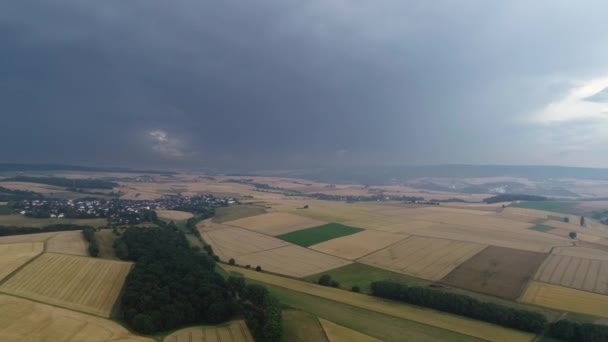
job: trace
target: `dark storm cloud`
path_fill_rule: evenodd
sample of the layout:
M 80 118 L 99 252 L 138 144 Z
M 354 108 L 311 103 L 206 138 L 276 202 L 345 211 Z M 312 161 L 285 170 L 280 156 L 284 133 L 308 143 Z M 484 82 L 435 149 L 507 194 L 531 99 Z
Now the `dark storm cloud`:
M 538 155 L 559 156 L 570 146 L 549 146 L 545 123 L 532 119 L 538 111 L 567 95 L 576 82 L 606 76 L 608 51 L 603 33 L 608 28 L 603 16 L 608 7 L 601 2 L 584 4 L 557 1 L 490 3 L 483 1 L 448 2 L 362 1 L 116 1 L 20 1 L 0 3 L 0 102 L 2 113 L 0 143 L 13 147 L 2 155 L 6 161 L 56 161 L 116 165 L 253 167 L 258 168 L 313 167 L 332 164 L 421 163 L 469 162 L 536 163 Z M 608 147 L 601 142 L 589 145 L 595 150 Z M 581 162 L 564 158 L 563 163 Z

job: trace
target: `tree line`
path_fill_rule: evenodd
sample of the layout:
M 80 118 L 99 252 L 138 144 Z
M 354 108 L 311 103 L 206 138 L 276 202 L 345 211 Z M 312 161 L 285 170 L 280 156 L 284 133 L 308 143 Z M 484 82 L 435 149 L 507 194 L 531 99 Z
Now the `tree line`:
M 99 254 L 99 247 L 98 242 L 96 238 L 95 231 L 95 229 L 91 227 L 87 227 L 82 230 L 82 234 L 85 239 L 89 244 L 87 249 L 90 256 L 97 257 Z
M 67 224 L 53 224 L 41 228 L 37 227 L 31 227 L 9 226 L 0 226 L 0 236 L 22 235 L 29 234 L 43 233 L 47 232 L 68 231 L 80 230 L 89 229 L 93 229 L 93 227 L 83 225 Z
M 542 196 L 533 195 L 513 194 L 503 194 L 487 198 L 482 201 L 489 204 L 505 202 L 524 201 L 545 201 L 549 198 Z
M 0 186 L 0 201 L 5 202 L 38 199 L 42 199 L 43 197 L 41 194 L 30 191 L 18 190 L 14 190 L 3 187 Z
M 372 295 L 379 297 L 389 299 L 438 310 L 487 322 L 507 327 L 530 332 L 538 333 L 544 330 L 547 326 L 547 319 L 541 314 L 525 310 L 511 308 L 506 306 L 488 302 L 482 302 L 474 298 L 464 295 L 443 292 L 424 287 L 410 286 L 390 281 L 380 281 L 371 283 Z
M 548 336 L 564 341 L 581 342 L 593 342 L 608 341 L 608 326 L 586 323 L 579 323 L 566 320 L 561 320 L 551 324 L 547 333 Z

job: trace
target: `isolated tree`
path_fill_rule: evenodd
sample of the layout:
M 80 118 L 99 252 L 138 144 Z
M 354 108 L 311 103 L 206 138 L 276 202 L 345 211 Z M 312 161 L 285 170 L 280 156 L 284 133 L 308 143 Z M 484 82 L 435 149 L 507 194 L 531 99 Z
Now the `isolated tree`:
M 580 219 L 580 226 L 584 226 L 585 224 L 585 220 L 584 216 L 581 216 Z
M 330 286 L 331 284 L 331 276 L 326 274 L 324 275 L 323 275 L 319 278 L 318 283 L 320 285 L 326 286 Z
M 261 266 L 256 266 L 255 270 L 258 272 L 261 272 L 262 270 Z
M 235 259 L 234 258 L 230 258 L 229 261 L 229 265 L 235 265 Z
M 569 217 L 564 217 L 563 221 L 566 223 L 569 223 Z
M 577 235 L 577 233 L 575 232 L 571 232 L 570 231 L 569 236 L 571 239 L 576 239 Z

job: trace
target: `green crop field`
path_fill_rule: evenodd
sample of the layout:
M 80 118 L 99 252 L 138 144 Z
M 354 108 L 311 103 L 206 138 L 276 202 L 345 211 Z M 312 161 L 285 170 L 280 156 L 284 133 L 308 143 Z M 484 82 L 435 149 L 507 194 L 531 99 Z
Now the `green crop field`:
M 215 215 L 213 221 L 217 223 L 222 223 L 239 219 L 251 216 L 260 215 L 266 213 L 265 209 L 263 207 L 252 205 L 232 205 L 234 206 L 216 208 Z
M 547 226 L 543 225 L 540 225 L 540 224 L 529 228 L 529 229 L 541 232 L 546 232 L 550 231 L 554 229 L 555 228 Z
M 538 210 L 559 212 L 561 210 L 567 209 L 576 205 L 576 202 L 554 201 L 528 201 L 526 202 L 514 203 L 510 205 L 511 207 L 520 208 L 533 209 Z
M 353 234 L 364 230 L 364 229 L 347 226 L 336 223 L 330 223 L 321 226 L 304 229 L 289 233 L 277 236 L 277 238 L 305 247 L 311 246 L 328 240 Z
M 0 205 L 0 215 L 8 215 L 12 214 L 12 210 L 10 206 L 6 205 Z
M 482 341 L 474 337 L 419 323 L 395 317 L 310 295 L 268 284 L 247 279 L 247 283 L 256 283 L 264 286 L 283 303 L 289 306 L 303 310 L 311 314 L 362 333 L 388 342 L 393 341 Z

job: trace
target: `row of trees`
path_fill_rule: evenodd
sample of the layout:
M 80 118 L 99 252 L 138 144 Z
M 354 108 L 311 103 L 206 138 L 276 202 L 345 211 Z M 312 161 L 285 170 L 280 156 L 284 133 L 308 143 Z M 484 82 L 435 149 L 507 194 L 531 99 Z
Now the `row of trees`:
M 499 203 L 503 202 L 526 201 L 544 201 L 549 198 L 542 196 L 531 195 L 515 194 L 501 194 L 493 197 L 485 198 L 483 201 L 488 204 Z
M 96 238 L 95 231 L 95 229 L 91 227 L 87 227 L 82 230 L 83 236 L 88 242 L 89 243 L 88 248 L 88 252 L 90 256 L 97 257 L 99 254 L 99 247 L 98 242 Z
M 29 234 L 43 233 L 48 232 L 65 231 L 69 231 L 89 229 L 94 229 L 89 226 L 70 224 L 53 224 L 41 228 L 37 227 L 31 227 L 9 226 L 0 226 L 0 236 L 22 235 Z
M 511 328 L 537 333 L 541 332 L 547 325 L 546 318 L 541 314 L 524 310 L 516 309 L 493 303 L 483 302 L 469 296 L 443 292 L 423 287 L 410 287 L 406 285 L 390 281 L 381 281 L 377 282 L 373 282 L 371 288 L 374 296 L 400 301 L 451 313 Z
M 565 320 L 561 320 L 551 324 L 547 333 L 548 336 L 564 341 L 586 341 L 593 342 L 608 341 L 608 326 L 585 323 L 583 324 Z

